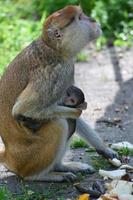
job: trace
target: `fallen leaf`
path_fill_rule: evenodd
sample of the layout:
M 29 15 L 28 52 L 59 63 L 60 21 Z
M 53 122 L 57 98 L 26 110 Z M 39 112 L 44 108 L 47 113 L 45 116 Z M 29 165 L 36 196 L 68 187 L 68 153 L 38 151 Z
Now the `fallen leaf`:
M 131 150 L 133 150 L 133 144 L 130 143 L 126 141 L 122 141 L 124 142 L 113 143 L 111 146 L 111 148 L 118 150 L 123 148 L 127 148 Z
M 109 171 L 104 170 L 100 169 L 99 172 L 100 175 L 104 177 L 108 177 L 108 178 L 117 180 L 122 179 L 120 178 L 126 174 L 126 170 L 125 169 L 121 169 Z
M 120 168 L 121 169 L 133 170 L 133 166 L 125 164 L 126 165 L 121 165 Z
M 90 200 L 89 196 L 91 195 L 88 194 L 83 194 L 79 196 L 77 200 Z
M 133 200 L 133 195 L 129 194 L 125 194 L 127 195 L 119 195 L 119 199 L 122 200 Z
M 125 195 L 129 194 L 132 194 L 133 190 L 133 183 L 128 181 L 119 180 L 118 182 L 118 180 L 114 180 L 110 183 L 107 183 L 106 186 L 108 190 L 107 192 L 111 195 L 118 195 L 127 194 Z
M 115 197 L 113 197 L 108 194 L 104 194 L 106 195 L 102 195 L 99 199 L 96 200 L 118 200 L 118 197 L 113 196 Z

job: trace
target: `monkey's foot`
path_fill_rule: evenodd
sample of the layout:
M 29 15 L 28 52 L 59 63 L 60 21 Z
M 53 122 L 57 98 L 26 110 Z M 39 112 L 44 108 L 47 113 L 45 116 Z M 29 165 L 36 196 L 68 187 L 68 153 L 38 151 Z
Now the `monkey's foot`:
M 59 166 L 59 164 L 55 167 L 55 171 L 67 172 L 71 172 L 75 173 L 79 172 L 84 173 L 93 173 L 95 171 L 93 167 L 85 163 L 77 162 L 68 162 L 64 163 L 61 163 Z
M 42 175 L 40 172 L 40 174 L 27 177 L 24 178 L 25 181 L 36 181 L 51 182 L 65 182 L 63 181 L 67 182 L 65 181 L 70 182 L 74 182 L 72 181 L 76 180 L 76 175 L 70 172 L 52 172 L 46 175 Z
M 110 148 L 106 148 L 103 150 L 96 150 L 97 152 L 107 159 L 119 158 L 118 153 L 113 150 Z

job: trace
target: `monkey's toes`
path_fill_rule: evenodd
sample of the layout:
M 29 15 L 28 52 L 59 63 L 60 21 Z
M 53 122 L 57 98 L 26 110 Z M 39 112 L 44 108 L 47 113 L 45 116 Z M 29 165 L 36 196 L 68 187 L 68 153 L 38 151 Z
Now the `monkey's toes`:
M 69 163 L 68 161 L 67 166 L 67 167 L 69 170 L 70 171 L 74 173 L 79 173 L 77 172 L 84 173 L 93 173 L 94 172 L 94 168 L 86 163 L 76 162 L 71 162 Z
M 65 172 L 67 173 L 64 173 L 63 177 L 64 181 L 70 182 L 74 182 L 77 178 L 77 177 L 74 173 L 70 172 Z
M 84 173 L 87 174 L 87 173 L 91 174 L 95 172 L 95 170 L 92 166 L 87 164 L 88 163 L 78 163 L 79 166 L 77 168 L 77 172 L 80 172 L 84 174 Z

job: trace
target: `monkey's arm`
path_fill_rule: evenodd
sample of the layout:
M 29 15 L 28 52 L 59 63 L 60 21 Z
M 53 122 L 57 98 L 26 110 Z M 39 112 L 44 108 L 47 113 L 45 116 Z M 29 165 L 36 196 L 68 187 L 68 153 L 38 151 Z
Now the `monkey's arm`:
M 118 156 L 116 152 L 109 148 L 105 146 L 105 145 L 102 140 L 99 136 L 97 132 L 90 127 L 90 125 L 81 118 L 78 118 L 76 121 L 76 130 L 79 135 L 84 138 L 86 142 L 91 144 L 96 150 L 99 154 L 101 154 L 106 158 L 111 158 L 111 159 Z
M 74 108 L 70 108 L 63 106 L 59 106 L 55 104 L 53 104 L 47 107 L 46 108 L 45 103 L 47 96 L 45 98 L 45 91 L 41 91 L 41 95 L 40 96 L 39 92 L 34 89 L 34 85 L 31 83 L 29 83 L 22 93 L 21 93 L 13 107 L 12 111 L 12 115 L 17 119 L 20 121 L 24 118 L 29 118 L 37 120 L 42 120 L 47 119 L 60 117 L 65 118 L 78 118 L 80 115 L 82 111 L 78 109 Z M 40 86 L 41 88 L 41 85 Z

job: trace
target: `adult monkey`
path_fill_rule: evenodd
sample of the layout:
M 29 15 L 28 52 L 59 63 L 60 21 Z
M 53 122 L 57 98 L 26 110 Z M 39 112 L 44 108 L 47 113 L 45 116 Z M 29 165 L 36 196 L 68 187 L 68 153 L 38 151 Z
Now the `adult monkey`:
M 75 6 L 69 6 L 56 12 L 47 19 L 43 27 L 43 32 L 41 36 L 22 51 L 10 64 L 0 81 L 0 133 L 5 146 L 5 148 L 0 153 L 0 161 L 4 163 L 12 171 L 28 180 L 32 180 L 61 181 L 70 178 L 74 178 L 73 174 L 66 172 L 70 171 L 74 172 L 88 170 L 89 166 L 87 164 L 77 163 L 66 165 L 60 162 L 65 150 L 68 138 L 68 123 L 67 118 L 78 118 L 82 111 L 76 108 L 71 108 L 59 105 L 58 104 L 66 90 L 73 82 L 74 70 L 73 59 L 78 52 L 89 42 L 95 39 L 99 36 L 101 31 L 99 25 L 93 20 L 85 15 L 79 7 Z M 93 130 L 81 119 L 77 119 L 77 132 L 81 135 L 96 148 L 97 151 L 108 157 L 113 157 L 114 153 L 110 150 L 106 148 L 101 140 Z M 25 119 L 42 120 L 46 122 L 33 134 L 31 130 L 25 127 L 20 121 Z M 52 172 L 55 169 L 63 172 L 58 173 Z

